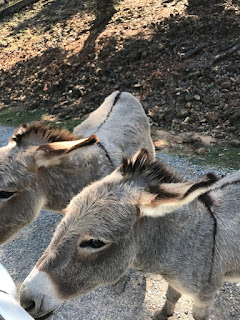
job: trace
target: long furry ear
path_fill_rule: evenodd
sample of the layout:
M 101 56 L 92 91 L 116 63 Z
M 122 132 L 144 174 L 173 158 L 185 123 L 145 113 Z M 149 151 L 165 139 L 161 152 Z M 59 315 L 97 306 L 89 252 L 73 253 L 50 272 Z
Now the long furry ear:
M 121 164 L 120 169 L 121 174 L 126 178 L 132 176 L 138 172 L 142 171 L 150 162 L 150 157 L 148 151 L 145 149 L 141 149 L 130 159 L 129 159 L 123 155 Z
M 194 183 L 187 182 L 183 183 L 165 183 L 161 184 L 158 188 L 154 187 L 153 190 L 151 187 L 145 189 L 140 200 L 140 204 L 142 215 L 145 215 L 155 217 L 163 216 L 168 213 L 172 212 L 189 203 L 195 199 L 199 196 L 207 192 L 218 179 L 214 174 L 210 173 L 204 178 Z
M 41 145 L 54 142 L 71 141 L 79 139 L 79 138 L 65 129 L 49 128 L 51 127 L 40 122 L 30 122 L 32 123 L 21 124 L 14 132 L 11 138 L 10 137 L 10 142 L 15 141 L 18 147 L 25 146 L 36 145 Z
M 98 137 L 95 135 L 90 136 L 90 137 L 78 140 L 72 141 L 66 141 L 49 143 L 38 147 L 37 150 L 35 157 L 36 163 L 38 167 L 47 167 L 59 164 L 65 156 L 66 157 L 67 157 L 80 148 L 87 146 L 93 145 L 99 141 Z

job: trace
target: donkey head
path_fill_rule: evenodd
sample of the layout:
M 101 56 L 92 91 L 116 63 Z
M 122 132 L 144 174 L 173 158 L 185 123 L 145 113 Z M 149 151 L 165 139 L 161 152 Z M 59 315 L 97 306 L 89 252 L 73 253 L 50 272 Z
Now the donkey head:
M 66 214 L 56 231 L 49 246 L 42 256 L 29 276 L 24 282 L 21 289 L 21 303 L 26 308 L 36 317 L 42 316 L 57 308 L 61 302 L 74 296 L 88 292 L 99 286 L 115 282 L 125 273 L 132 264 L 139 250 L 138 244 L 141 233 L 136 231 L 139 227 L 142 217 L 148 215 L 159 217 L 191 201 L 210 187 L 212 183 L 216 181 L 215 176 L 211 175 L 196 183 L 185 182 L 175 174 L 170 171 L 161 163 L 150 160 L 147 151 L 143 150 L 133 159 L 129 160 L 124 158 L 121 166 L 110 175 L 87 187 L 79 194 L 73 198 L 66 210 Z M 157 208 L 165 208 L 159 212 Z
M 78 140 L 75 136 L 64 130 L 51 129 L 47 126 L 35 123 L 32 124 L 22 125 L 18 128 L 10 139 L 9 143 L 6 147 L 0 148 L 0 243 L 4 242 L 32 221 L 46 202 L 46 193 L 43 188 L 45 177 L 57 167 L 66 166 L 67 159 L 79 148 L 97 142 L 96 135 L 89 138 Z

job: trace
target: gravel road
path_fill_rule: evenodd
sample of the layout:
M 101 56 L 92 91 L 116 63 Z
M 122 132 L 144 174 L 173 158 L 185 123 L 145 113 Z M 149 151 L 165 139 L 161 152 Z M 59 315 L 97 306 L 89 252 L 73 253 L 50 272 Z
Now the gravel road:
M 89 294 L 72 300 L 65 303 L 48 319 L 53 320 L 64 320 L 68 319 L 83 320 L 149 320 L 156 309 L 164 303 L 167 284 L 160 276 L 139 274 L 131 270 L 127 275 L 122 278 L 116 285 L 100 288 Z M 16 238 L 4 245 L 0 249 L 0 260 L 9 271 L 18 287 L 30 271 L 48 244 L 55 229 L 61 218 L 58 214 L 43 210 L 33 224 L 21 231 Z M 226 283 L 217 296 L 211 318 L 213 320 L 219 320 L 240 319 L 240 299 L 239 290 L 240 284 L 234 284 Z M 181 170 L 182 174 L 189 176 L 201 175 L 211 171 L 222 174 L 224 172 L 216 168 L 210 168 L 204 169 L 198 166 L 193 165 L 186 160 L 181 158 L 165 154 L 160 156 L 170 165 Z M 187 296 L 183 296 L 177 304 L 174 316 L 169 318 L 169 320 L 183 319 L 184 320 L 192 320 L 191 301 Z M 14 128 L 0 126 L 0 146 L 6 145 L 9 138 Z

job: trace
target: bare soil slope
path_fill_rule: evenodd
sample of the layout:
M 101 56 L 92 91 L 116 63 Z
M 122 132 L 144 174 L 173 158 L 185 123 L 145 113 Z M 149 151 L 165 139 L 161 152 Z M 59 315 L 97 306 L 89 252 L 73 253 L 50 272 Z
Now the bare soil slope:
M 42 108 L 50 114 L 57 115 L 60 119 L 79 118 L 95 109 L 109 93 L 117 89 L 129 91 L 142 100 L 146 111 L 155 123 L 168 129 L 174 129 L 178 131 L 198 131 L 221 139 L 234 138 L 239 140 L 240 130 L 240 4 L 239 0 L 135 0 L 116 1 L 115 10 L 110 4 L 103 16 L 97 14 L 94 2 L 89 0 L 40 0 L 39 2 L 12 16 L 0 21 L 1 32 L 0 37 L 0 110 L 10 107 L 15 107 L 33 110 Z

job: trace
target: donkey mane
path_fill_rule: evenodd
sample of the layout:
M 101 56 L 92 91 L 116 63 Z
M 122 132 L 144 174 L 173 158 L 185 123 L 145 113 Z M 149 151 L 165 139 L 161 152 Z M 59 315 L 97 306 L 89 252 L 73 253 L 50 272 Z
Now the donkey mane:
M 10 139 L 10 141 L 15 141 L 18 146 L 20 146 L 28 144 L 39 141 L 40 142 L 47 143 L 63 141 L 72 141 L 78 139 L 75 135 L 64 129 L 60 129 L 52 128 L 48 125 L 43 124 L 40 122 L 32 122 L 28 124 L 23 124 L 18 127 L 15 131 Z
M 167 168 L 163 162 L 154 160 L 156 161 L 151 160 L 148 151 L 145 149 L 141 149 L 141 150 L 135 159 L 128 159 L 124 156 L 122 160 L 122 165 L 121 163 L 120 171 L 123 176 L 124 180 L 132 180 L 145 181 L 148 186 L 157 186 L 162 183 L 175 183 L 184 182 L 185 179 L 175 172 Z

